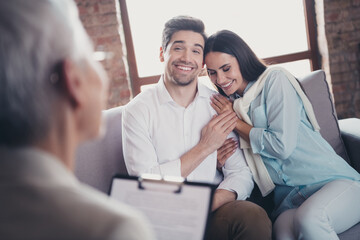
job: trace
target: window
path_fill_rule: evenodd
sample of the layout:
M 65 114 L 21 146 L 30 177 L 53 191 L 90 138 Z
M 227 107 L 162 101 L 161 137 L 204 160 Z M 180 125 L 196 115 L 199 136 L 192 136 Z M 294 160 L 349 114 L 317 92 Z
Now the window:
M 132 89 L 134 96 L 140 92 L 141 86 L 157 82 L 163 70 L 162 64 L 159 60 L 159 51 L 161 44 L 161 37 L 164 23 L 173 16 L 182 15 L 189 15 L 204 20 L 208 36 L 222 29 L 232 30 L 241 36 L 250 46 L 258 56 L 270 64 L 278 64 L 284 66 L 297 77 L 319 68 L 318 55 L 316 40 L 316 28 L 314 16 L 314 0 L 221 0 L 184 0 L 180 1 L 162 0 L 151 1 L 137 0 L 119 0 L 123 25 L 129 65 L 129 72 L 132 84 Z

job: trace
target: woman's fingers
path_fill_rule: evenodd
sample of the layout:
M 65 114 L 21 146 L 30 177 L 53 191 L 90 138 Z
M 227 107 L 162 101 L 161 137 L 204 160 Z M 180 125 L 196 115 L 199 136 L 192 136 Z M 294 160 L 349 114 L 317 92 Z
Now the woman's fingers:
M 232 138 L 228 138 L 230 139 L 226 139 L 222 146 L 218 149 L 217 154 L 218 163 L 217 161 L 217 167 L 220 168 L 224 165 L 226 161 L 235 151 L 238 146 L 238 143 Z
M 237 147 L 238 146 L 237 141 L 236 142 L 233 138 L 229 138 L 227 139 L 226 139 L 224 143 L 218 150 L 220 156 L 224 156 L 229 153 L 234 151 Z
M 217 106 L 217 105 L 212 102 L 210 102 L 210 103 L 213 108 L 217 113 L 218 114 L 222 113 L 221 112 L 221 108 Z
M 225 97 L 219 94 L 215 94 L 211 96 L 211 103 L 215 105 L 214 106 L 212 105 L 217 112 L 219 113 L 220 110 L 220 112 L 229 111 L 233 111 L 232 104 L 233 106 L 233 103 Z
M 216 95 L 213 95 L 210 97 L 212 105 L 216 106 L 217 108 L 221 110 L 223 106 L 223 104 L 214 97 Z
M 216 101 L 223 105 L 227 103 L 228 101 L 229 103 L 229 100 L 220 94 L 214 94 L 213 97 Z

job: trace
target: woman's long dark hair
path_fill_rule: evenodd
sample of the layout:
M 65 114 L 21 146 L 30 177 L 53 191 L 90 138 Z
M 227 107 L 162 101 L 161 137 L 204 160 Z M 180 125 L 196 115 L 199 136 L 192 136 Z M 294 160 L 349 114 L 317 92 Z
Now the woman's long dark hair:
M 238 35 L 231 31 L 227 30 L 222 30 L 210 36 L 207 40 L 205 44 L 204 53 L 204 60 L 206 55 L 210 52 L 220 52 L 228 54 L 233 56 L 236 58 L 240 68 L 241 73 L 244 79 L 249 82 L 256 81 L 261 74 L 266 70 L 267 66 L 260 60 L 246 43 Z M 218 87 L 219 92 L 223 95 L 226 96 L 222 90 Z

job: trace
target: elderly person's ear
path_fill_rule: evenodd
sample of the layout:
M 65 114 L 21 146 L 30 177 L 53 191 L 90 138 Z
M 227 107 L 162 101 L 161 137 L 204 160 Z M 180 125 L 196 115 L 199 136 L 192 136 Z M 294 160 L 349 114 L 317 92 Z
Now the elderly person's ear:
M 84 92 L 84 88 L 86 83 L 86 79 L 84 77 L 84 69 L 77 63 L 70 59 L 65 59 L 62 64 L 62 74 L 64 86 L 64 90 L 65 94 L 68 98 L 71 104 L 74 108 L 78 107 L 83 104 L 86 100 L 86 96 Z

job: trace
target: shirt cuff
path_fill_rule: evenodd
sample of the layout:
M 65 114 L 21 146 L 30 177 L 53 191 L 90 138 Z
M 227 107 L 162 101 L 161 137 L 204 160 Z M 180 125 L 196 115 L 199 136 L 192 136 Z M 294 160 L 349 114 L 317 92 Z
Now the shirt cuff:
M 234 190 L 227 187 L 222 187 L 220 184 L 217 188 L 217 189 L 221 189 L 226 190 L 232 192 L 234 192 L 236 195 L 236 199 L 234 200 L 245 200 L 240 197 L 239 199 L 239 193 L 238 195 L 237 191 Z
M 254 184 L 253 186 L 253 182 L 249 183 L 250 184 L 245 184 L 236 188 L 233 183 L 231 186 L 231 182 L 226 181 L 222 181 L 217 188 L 218 189 L 222 189 L 227 190 L 231 192 L 235 192 L 236 196 L 236 200 L 243 200 L 247 199 L 250 195 L 252 191 Z
M 249 137 L 250 139 L 250 143 L 253 153 L 258 154 L 259 154 L 263 151 L 264 147 L 263 140 L 263 135 L 264 129 L 260 128 L 257 128 L 253 127 L 250 131 Z

